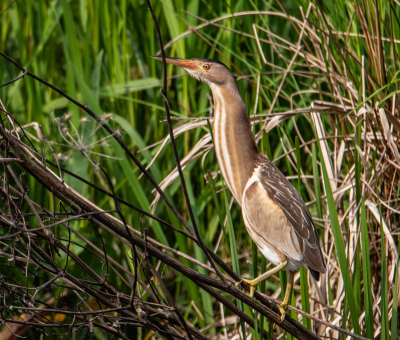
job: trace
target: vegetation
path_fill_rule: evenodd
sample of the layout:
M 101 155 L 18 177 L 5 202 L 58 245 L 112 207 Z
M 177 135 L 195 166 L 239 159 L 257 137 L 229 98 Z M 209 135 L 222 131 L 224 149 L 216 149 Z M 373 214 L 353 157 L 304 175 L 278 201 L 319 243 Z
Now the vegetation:
M 253 277 L 270 266 L 249 238 L 239 209 L 220 175 L 210 132 L 212 124 L 212 103 L 209 88 L 175 67 L 168 66 L 168 95 L 175 136 L 193 216 L 204 244 L 223 261 L 214 260 L 224 275 L 222 281 L 196 242 L 171 146 L 162 95 L 162 64 L 149 58 L 160 51 L 152 16 L 145 1 L 0 0 L 0 51 L 32 73 L 12 83 L 23 71 L 0 56 L 0 87 L 0 106 L 0 275 L 2 339 L 14 339 L 14 333 L 32 339 L 84 338 L 107 339 L 113 336 L 130 339 L 177 338 L 177 334 L 209 339 L 278 338 L 312 338 L 312 332 L 326 339 L 345 339 L 350 333 L 370 339 L 398 339 L 400 192 L 400 108 L 399 103 L 400 3 L 396 0 L 311 1 L 307 0 L 234 1 L 176 0 L 152 1 L 168 56 L 184 58 L 201 57 L 221 60 L 233 71 L 249 111 L 258 145 L 299 190 L 315 220 L 329 271 L 316 283 L 305 270 L 296 275 L 290 316 L 279 326 L 279 316 L 266 307 L 280 299 L 286 278 L 285 272 L 260 285 L 254 302 L 225 282 L 233 284 L 238 276 Z M 119 140 L 139 159 L 179 213 L 172 210 L 122 146 Z M 31 75 L 44 79 L 92 111 L 76 104 Z M 130 301 L 132 286 L 136 287 L 132 307 Z M 121 309 L 92 314 L 113 307 Z M 109 125 L 114 132 L 108 133 L 103 125 Z M 89 112 L 101 117 L 97 122 Z

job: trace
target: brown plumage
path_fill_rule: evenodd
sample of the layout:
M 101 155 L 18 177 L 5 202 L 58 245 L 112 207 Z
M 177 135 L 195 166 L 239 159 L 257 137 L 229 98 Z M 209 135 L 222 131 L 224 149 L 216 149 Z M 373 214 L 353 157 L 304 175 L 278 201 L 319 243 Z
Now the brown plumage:
M 193 59 L 189 60 L 174 58 L 166 58 L 166 62 L 176 65 L 184 69 L 192 76 L 208 85 L 212 89 L 214 104 L 214 117 L 213 130 L 215 149 L 221 172 L 231 192 L 242 209 L 243 218 L 249 234 L 263 255 L 277 267 L 252 280 L 242 279 L 251 286 L 250 295 L 254 295 L 254 290 L 258 283 L 281 270 L 289 270 L 289 278 L 284 300 L 279 307 L 283 319 L 286 313 L 293 283 L 293 273 L 303 267 L 308 268 L 315 279 L 319 280 L 319 274 L 327 272 L 315 227 L 310 214 L 302 198 L 293 186 L 271 161 L 266 156 L 259 152 L 253 136 L 245 104 L 242 99 L 234 77 L 227 67 L 218 61 L 206 59 Z M 160 56 L 154 59 L 161 60 Z
M 286 219 L 283 224 L 288 228 L 287 233 L 290 235 L 295 254 L 291 251 L 290 246 L 287 251 L 291 252 L 287 255 L 295 260 L 297 256 L 300 260 L 297 266 L 301 267 L 301 261 L 308 267 L 313 277 L 319 281 L 319 273 L 326 273 L 326 267 L 320 247 L 316 230 L 311 216 L 303 200 L 300 195 L 294 187 L 272 162 L 264 155 L 260 154 L 256 162 L 256 168 L 258 168 L 260 173 L 260 182 L 266 196 L 279 206 Z M 266 225 L 263 234 L 271 235 L 270 240 L 274 240 L 274 235 L 271 229 L 269 231 Z M 282 246 L 282 252 L 286 251 Z

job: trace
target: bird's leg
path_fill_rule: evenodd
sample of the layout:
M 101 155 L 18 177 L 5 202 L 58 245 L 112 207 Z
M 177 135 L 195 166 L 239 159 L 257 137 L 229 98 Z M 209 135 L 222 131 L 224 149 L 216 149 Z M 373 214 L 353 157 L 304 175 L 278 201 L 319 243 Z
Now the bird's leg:
M 280 264 L 274 268 L 257 277 L 252 280 L 243 279 L 235 284 L 236 286 L 240 285 L 242 281 L 247 282 L 250 286 L 250 294 L 249 292 L 250 298 L 254 296 L 255 289 L 259 283 L 263 281 L 274 274 L 282 270 L 286 267 L 287 263 L 287 261 L 285 261 Z
M 289 270 L 289 274 L 288 281 L 286 287 L 284 299 L 282 303 L 283 304 L 278 305 L 279 310 L 281 314 L 281 321 L 283 321 L 286 315 L 289 303 L 290 303 L 289 298 L 290 300 L 294 279 L 294 273 L 290 271 Z

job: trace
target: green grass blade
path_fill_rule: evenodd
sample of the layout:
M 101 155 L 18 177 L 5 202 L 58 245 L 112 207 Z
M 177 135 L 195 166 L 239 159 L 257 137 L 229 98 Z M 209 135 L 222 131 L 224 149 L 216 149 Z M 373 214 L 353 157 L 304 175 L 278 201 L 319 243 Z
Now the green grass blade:
M 360 334 L 360 327 L 358 323 L 359 313 L 357 309 L 353 288 L 350 274 L 348 266 L 348 261 L 345 252 L 345 248 L 342 236 L 342 231 L 339 222 L 334 199 L 331 188 L 329 179 L 323 157 L 320 154 L 320 160 L 322 165 L 324 185 L 325 185 L 326 195 L 328 203 L 329 213 L 335 242 L 336 250 L 340 268 L 344 283 L 345 289 L 345 294 L 348 304 L 350 310 L 350 314 L 354 329 L 356 334 Z
M 371 269 L 370 262 L 369 245 L 369 241 L 367 219 L 364 197 L 362 197 L 361 210 L 361 232 L 362 254 L 363 276 L 364 299 L 365 319 L 365 328 L 366 334 L 369 339 L 372 339 L 374 336 L 373 324 L 374 325 L 372 304 L 373 304 L 372 296 L 371 291 Z
M 225 209 L 227 217 L 227 226 L 226 230 L 228 234 L 229 240 L 229 244 L 232 262 L 232 266 L 235 273 L 240 276 L 240 270 L 238 256 L 234 230 L 233 223 L 229 207 L 228 198 L 227 200 L 226 190 L 224 190 Z
M 126 157 L 125 152 L 119 147 L 113 143 L 115 147 L 115 152 L 117 157 L 124 159 L 121 161 L 119 161 L 120 167 L 121 165 L 123 171 L 126 178 L 128 178 L 128 182 L 133 194 L 137 200 L 139 206 L 143 209 L 149 212 L 151 211 L 150 207 L 150 203 L 146 194 L 143 189 L 141 184 L 137 178 L 137 174 L 134 167 L 131 163 Z M 169 246 L 169 243 L 160 225 L 157 221 L 152 221 L 152 228 L 156 236 L 157 240 Z
M 268 340 L 272 340 L 273 339 L 273 335 L 274 323 L 271 321 L 269 321 L 268 326 Z
M 381 246 L 381 339 L 384 340 L 389 339 L 389 330 L 388 309 L 388 280 L 386 254 L 386 243 L 382 220 L 382 212 L 379 197 L 378 195 L 379 210 L 380 216 L 380 224 Z
M 397 339 L 398 329 L 398 296 L 399 282 L 398 278 L 399 274 L 399 259 L 398 257 L 397 261 L 395 277 L 395 283 L 393 289 L 393 297 L 391 325 L 391 340 L 395 340 Z M 398 253 L 400 250 L 400 242 L 399 240 Z
M 319 173 L 317 161 L 318 158 L 315 144 L 312 144 L 312 155 L 313 155 L 312 159 L 312 163 L 314 182 L 314 188 L 315 192 L 316 202 L 318 217 L 322 219 L 322 212 L 321 199 L 320 201 L 321 195 Z
M 357 309 L 360 309 L 361 301 L 361 281 L 360 254 L 360 247 L 358 243 L 355 250 L 354 257 L 353 284 Z M 357 207 L 360 203 L 361 197 L 361 170 L 362 172 L 361 156 L 360 152 L 355 152 L 355 181 L 356 203 Z M 361 150 L 361 119 L 360 122 L 356 127 L 356 150 Z M 358 231 L 359 230 L 360 222 L 360 216 L 359 209 L 357 209 L 356 214 L 355 220 Z
M 253 278 L 256 278 L 258 275 L 258 256 L 257 251 L 258 253 L 258 248 L 256 244 L 252 240 L 251 244 L 252 256 L 252 264 L 251 269 Z M 258 334 L 258 314 L 255 310 L 254 312 L 253 319 L 254 319 L 255 325 L 254 329 L 252 330 L 253 334 L 253 338 L 257 340 L 259 339 L 259 336 L 262 337 L 262 333 Z
M 84 78 L 74 66 L 75 75 L 75 79 L 76 79 L 81 90 L 85 101 L 87 106 L 94 112 L 98 115 L 102 115 L 103 111 L 99 104 L 99 102 L 94 95 L 88 84 L 86 82 Z
M 301 179 L 301 163 L 300 156 L 299 139 L 297 135 L 295 138 L 295 150 L 297 166 L 298 179 L 297 188 L 298 192 L 301 193 L 300 187 Z
M 209 324 L 214 322 L 213 315 L 213 309 L 212 305 L 211 296 L 205 291 L 201 289 L 202 304 L 204 311 L 204 315 L 206 323 Z M 198 210 L 196 205 L 196 201 L 191 183 L 188 177 L 186 172 L 184 172 L 186 179 L 186 184 L 191 205 L 192 210 L 195 218 L 196 223 L 199 227 L 200 224 L 198 218 Z M 203 252 L 199 246 L 195 246 L 195 256 L 197 260 L 203 263 L 206 263 L 206 258 Z M 208 274 L 207 270 L 197 265 L 197 270 L 204 275 Z M 206 325 L 202 325 L 203 328 Z
M 240 276 L 240 269 L 239 265 L 237 249 L 233 224 L 226 192 L 226 190 L 224 190 L 225 210 L 226 210 L 227 220 L 227 230 L 229 239 L 230 253 L 232 261 L 232 266 L 234 271 Z M 241 319 L 240 321 L 243 335 L 243 339 L 245 339 L 246 338 L 245 333 L 245 326 L 243 320 Z M 243 305 L 243 303 L 239 300 L 237 300 L 238 306 L 241 310 L 244 310 Z
M 309 293 L 308 280 L 308 273 L 307 269 L 301 267 L 300 272 L 300 278 L 301 296 L 301 300 L 302 310 L 307 313 L 310 313 Z M 311 330 L 311 320 L 303 315 L 302 321 L 303 325 L 307 328 Z
M 100 84 L 101 72 L 101 68 L 103 57 L 104 52 L 105 51 L 101 50 L 97 57 L 96 63 L 93 70 L 91 77 L 91 89 L 93 92 L 93 94 L 97 101 L 99 100 L 99 92 Z
M 389 331 L 388 308 L 388 278 L 386 260 L 386 245 L 385 234 L 383 228 L 383 222 L 382 209 L 380 201 L 381 193 L 380 186 L 380 182 L 377 177 L 375 172 L 375 181 L 377 194 L 377 198 L 379 210 L 379 214 L 380 220 L 379 222 L 380 226 L 381 254 L 381 305 L 380 303 L 381 311 L 381 339 L 385 340 L 389 338 Z M 373 169 L 376 169 L 375 165 L 376 155 L 376 151 L 374 151 L 372 161 Z
M 224 223 L 223 213 L 221 208 L 216 194 L 216 190 L 214 181 L 211 174 L 209 172 L 207 176 L 209 183 L 210 183 L 212 188 L 213 198 L 217 212 L 219 220 L 219 223 L 222 231 L 224 230 L 224 226 L 223 221 Z
M 304 268 L 300 268 L 300 276 L 301 296 L 302 310 L 307 313 L 310 313 L 309 295 L 308 278 L 308 271 Z M 300 154 L 299 139 L 297 135 L 295 138 L 295 150 L 297 167 L 298 179 L 298 192 L 301 193 L 301 161 Z M 311 320 L 303 316 L 302 321 L 304 326 L 311 330 Z M 294 293 L 293 296 L 294 298 Z
M 347 319 L 348 308 L 348 304 L 347 300 L 344 300 L 343 313 L 342 315 L 341 326 L 342 329 L 346 329 Z M 340 340 L 346 340 L 346 335 L 343 333 L 341 333 L 340 336 Z
M 164 108 L 163 106 L 130 97 L 122 96 L 122 94 L 131 93 L 135 93 L 147 89 L 155 88 L 160 86 L 157 78 L 152 77 L 143 79 L 136 80 L 132 80 L 124 83 L 107 85 L 100 88 L 99 91 L 99 97 L 102 98 L 103 97 L 131 101 L 152 107 L 153 108 L 163 110 Z M 62 109 L 68 106 L 69 102 L 66 98 L 60 97 L 47 102 L 43 106 L 42 110 L 46 112 L 52 111 L 54 109 Z M 78 92 L 72 97 L 78 101 L 82 101 L 83 97 L 82 93 Z M 179 113 L 175 111 L 170 112 L 176 115 L 179 115 Z M 94 90 L 93 93 L 96 97 L 96 93 Z
M 70 56 L 74 66 L 80 74 L 83 74 L 83 68 L 81 54 L 78 48 L 78 44 L 76 43 L 78 40 L 76 29 L 77 26 L 75 25 L 71 7 L 69 2 L 66 0 L 61 1 L 64 12 L 63 18 L 64 20 L 64 24 Z
M 123 117 L 118 115 L 114 115 L 113 118 L 119 125 L 123 131 L 124 131 L 128 134 L 130 138 L 136 145 L 139 149 L 143 149 L 147 146 L 145 142 L 137 130 Z M 152 166 L 150 167 L 150 171 L 158 183 L 162 181 L 162 175 L 156 161 Z M 149 150 L 144 150 L 139 154 L 144 157 L 147 163 L 151 162 L 152 157 Z
M 260 334 L 262 335 L 264 330 L 267 326 L 267 319 L 262 315 L 260 315 Z M 261 262 L 260 269 L 260 273 L 262 273 L 266 272 L 266 258 L 263 256 L 261 256 Z M 260 283 L 260 291 L 264 293 L 265 293 L 266 287 L 266 280 L 265 280 Z M 270 338 L 271 334 L 271 331 L 269 331 L 268 335 Z

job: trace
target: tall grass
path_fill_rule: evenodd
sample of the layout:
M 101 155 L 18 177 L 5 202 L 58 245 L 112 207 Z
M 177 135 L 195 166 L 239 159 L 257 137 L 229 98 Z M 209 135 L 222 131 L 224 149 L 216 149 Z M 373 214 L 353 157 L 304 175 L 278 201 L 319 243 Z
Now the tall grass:
M 398 254 L 397 250 L 399 225 L 400 157 L 396 149 L 400 146 L 399 100 L 400 4 L 396 1 L 273 1 L 234 1 L 165 0 L 153 2 L 165 43 L 186 32 L 185 37 L 173 41 L 166 51 L 168 56 L 186 58 L 200 57 L 219 59 L 233 71 L 249 111 L 259 145 L 299 190 L 315 219 L 328 269 L 318 284 L 303 270 L 296 278 L 292 305 L 316 317 L 369 338 L 394 339 L 398 336 Z M 159 50 L 150 14 L 144 1 L 39 0 L 14 3 L 2 13 L 10 1 L 0 1 L 0 50 L 34 73 L 88 106 L 112 125 L 150 171 L 180 211 L 186 212 L 169 140 L 162 99 L 159 94 L 161 66 L 149 57 Z M 176 125 L 177 143 L 194 212 L 203 240 L 245 278 L 266 271 L 268 265 L 252 244 L 243 222 L 239 206 L 234 202 L 221 176 L 212 146 L 208 116 L 212 125 L 212 105 L 208 88 L 177 68 L 168 67 L 169 98 Z M 97 167 L 81 154 L 82 149 L 100 163 L 111 177 L 118 196 L 182 229 L 177 219 L 154 194 L 150 185 L 113 139 L 107 139 L 102 129 L 83 112 L 53 91 L 28 77 L 0 89 L 0 98 L 7 110 L 23 125 L 38 123 L 52 142 L 56 155 L 66 168 L 100 186 L 107 185 Z M 209 336 L 226 334 L 235 339 L 251 334 L 249 328 L 227 311 L 223 314 L 214 299 L 191 281 L 167 267 L 158 268 L 187 323 L 206 330 Z M 136 228 L 145 228 L 149 236 L 205 264 L 205 257 L 199 247 L 185 237 L 141 216 L 122 206 L 127 222 Z M 66 182 L 104 209 L 115 209 L 113 200 L 101 196 L 68 175 L 63 175 Z M 130 254 L 123 244 L 108 239 L 105 245 L 108 254 L 129 270 Z M 298 314 L 304 325 L 324 337 L 338 340 L 340 332 Z M 18 76 L 19 70 L 1 58 L 0 63 L 0 85 Z M 245 306 L 238 305 L 264 329 L 273 331 L 274 336 L 282 335 L 282 331 Z M 48 205 L 53 196 L 28 177 L 32 197 Z M 258 286 L 273 298 L 279 299 L 282 290 L 277 276 Z M 26 129 L 47 158 L 54 158 L 33 124 Z M 70 246 L 97 271 L 102 272 L 102 265 L 76 244 Z M 97 239 L 91 227 L 75 221 L 73 227 L 90 240 Z M 184 264 L 205 274 L 210 273 L 189 260 L 178 257 Z M 109 282 L 128 291 L 118 276 L 109 275 Z M 151 333 L 143 328 L 136 337 L 150 339 Z M 27 337 L 37 339 L 40 333 L 31 327 Z M 25 282 L 22 274 L 15 269 L 15 282 Z M 105 335 L 96 329 L 94 336 L 102 340 Z M 234 17 L 207 22 L 233 13 Z M 252 338 L 260 338 L 262 332 L 253 331 Z M 83 339 L 84 335 L 76 332 L 72 338 Z M 0 272 L 8 271 L 7 267 L 0 266 Z

